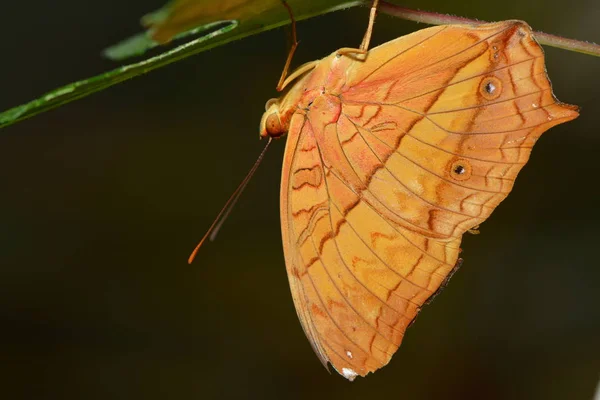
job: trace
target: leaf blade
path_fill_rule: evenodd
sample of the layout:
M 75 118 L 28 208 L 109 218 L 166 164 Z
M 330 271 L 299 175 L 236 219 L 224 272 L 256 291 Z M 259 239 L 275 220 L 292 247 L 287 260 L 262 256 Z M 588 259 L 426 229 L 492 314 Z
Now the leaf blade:
M 158 55 L 142 61 L 122 66 L 102 74 L 65 85 L 46 93 L 31 101 L 17 106 L 0 113 L 0 129 L 63 105 L 132 78 L 138 76 L 201 52 L 249 36 L 285 25 L 289 23 L 285 9 L 280 6 L 283 10 L 270 13 L 270 22 L 266 23 L 259 15 L 242 22 L 236 20 L 232 21 L 214 21 L 210 23 L 213 27 L 218 22 L 226 23 L 225 25 L 200 37 Z M 318 6 L 311 8 L 303 8 L 301 14 L 297 16 L 298 21 L 331 12 L 364 4 L 364 0 L 357 0 L 345 2 L 338 0 L 325 0 Z

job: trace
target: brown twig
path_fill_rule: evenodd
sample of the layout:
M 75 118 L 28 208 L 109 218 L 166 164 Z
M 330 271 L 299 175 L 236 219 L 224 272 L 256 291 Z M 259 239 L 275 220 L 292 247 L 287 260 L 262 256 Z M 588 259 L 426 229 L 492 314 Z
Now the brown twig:
M 379 5 L 379 11 L 393 16 L 412 21 L 434 25 L 451 24 L 474 24 L 474 25 L 486 23 L 486 21 L 477 20 L 432 12 L 414 10 L 398 6 L 382 0 Z M 600 44 L 565 38 L 560 36 L 549 34 L 543 32 L 535 31 L 534 35 L 537 41 L 541 44 L 581 53 L 600 57 Z

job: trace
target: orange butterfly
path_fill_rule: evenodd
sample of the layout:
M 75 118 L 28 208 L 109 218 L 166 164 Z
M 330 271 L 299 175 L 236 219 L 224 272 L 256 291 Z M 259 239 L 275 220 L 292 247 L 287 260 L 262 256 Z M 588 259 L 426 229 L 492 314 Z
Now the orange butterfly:
M 533 145 L 546 129 L 578 117 L 577 107 L 557 102 L 546 73 L 543 53 L 526 22 L 508 21 L 476 26 L 454 25 L 432 27 L 407 35 L 365 52 L 369 31 L 360 50 L 342 49 L 321 60 L 302 66 L 283 83 L 297 80 L 285 96 L 268 101 L 261 123 L 260 136 L 274 138 L 287 134 L 281 185 L 281 219 L 284 253 L 293 300 L 304 331 L 323 365 L 330 364 L 347 379 L 363 376 L 386 365 L 402 341 L 404 333 L 425 303 L 442 287 L 460 263 L 459 254 L 462 235 L 485 220 L 512 189 L 516 176 L 529 158 Z
M 387 365 L 422 306 L 440 291 L 463 261 L 459 257 L 462 235 L 487 219 L 499 203 L 511 192 L 516 176 L 528 160 L 533 145 L 545 130 L 578 117 L 577 107 L 557 102 L 546 73 L 543 52 L 526 23 L 515 20 L 474 26 L 450 25 L 424 29 L 367 51 L 378 1 L 374 0 L 366 35 L 359 49 L 343 48 L 323 59 L 303 65 L 285 78 L 297 43 L 293 16 L 285 1 L 292 20 L 293 45 L 277 87 L 279 91 L 296 81 L 283 97 L 269 100 L 260 125 L 260 137 L 277 138 L 287 134 L 281 185 L 281 219 L 283 244 L 292 296 L 302 327 L 325 368 L 329 363 L 349 381 Z M 268 145 L 192 254 L 190 263 L 206 238 L 218 228 L 261 161 Z

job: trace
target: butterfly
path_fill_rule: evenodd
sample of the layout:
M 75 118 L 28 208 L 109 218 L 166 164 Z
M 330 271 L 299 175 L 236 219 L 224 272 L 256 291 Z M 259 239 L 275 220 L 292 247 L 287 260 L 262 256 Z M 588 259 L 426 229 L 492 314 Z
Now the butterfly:
M 287 136 L 282 172 L 280 212 L 284 254 L 292 296 L 301 325 L 321 363 L 332 366 L 349 381 L 385 366 L 400 345 L 406 330 L 422 308 L 447 282 L 460 263 L 460 245 L 463 234 L 483 223 L 512 190 L 516 176 L 528 160 L 533 146 L 545 130 L 578 117 L 577 107 L 561 103 L 554 97 L 545 67 L 543 52 L 526 22 L 514 20 L 480 25 L 445 25 L 420 30 L 366 51 L 367 36 L 358 50 L 341 49 L 323 59 L 306 64 L 290 75 L 283 86 L 294 83 L 281 98 L 268 101 L 261 122 L 260 137 L 271 138 Z

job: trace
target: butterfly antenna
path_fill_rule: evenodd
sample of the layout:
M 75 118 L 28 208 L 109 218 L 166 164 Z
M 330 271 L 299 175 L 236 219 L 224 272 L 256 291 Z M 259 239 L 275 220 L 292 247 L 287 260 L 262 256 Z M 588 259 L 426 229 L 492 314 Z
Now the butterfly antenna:
M 208 230 L 202 238 L 191 254 L 188 259 L 188 264 L 191 264 L 200 248 L 207 239 L 213 242 L 223 223 L 227 218 L 240 197 L 241 193 L 242 193 L 261 163 L 272 140 L 270 137 L 267 143 L 252 167 L 244 179 L 230 197 L 221 210 Z

